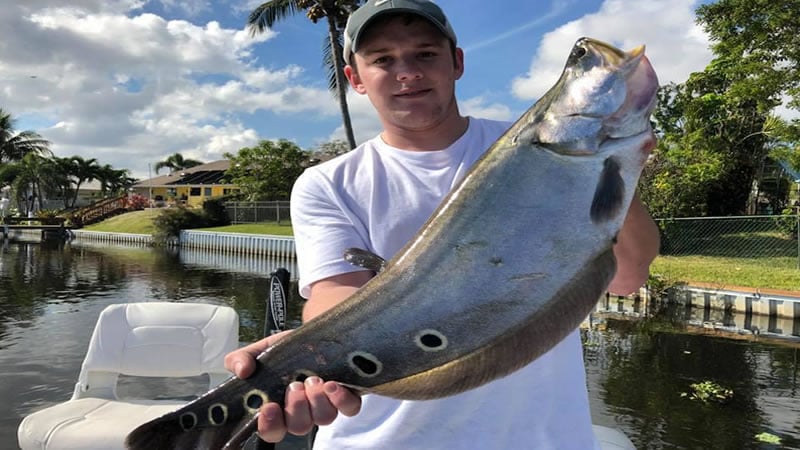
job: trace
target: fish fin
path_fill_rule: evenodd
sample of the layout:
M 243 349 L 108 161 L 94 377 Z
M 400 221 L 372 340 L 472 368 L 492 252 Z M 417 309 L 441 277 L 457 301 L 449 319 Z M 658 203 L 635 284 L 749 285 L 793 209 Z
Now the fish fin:
M 242 426 L 242 422 L 233 422 L 217 427 L 200 427 L 190 430 L 184 430 L 180 424 L 180 417 L 177 411 L 163 416 L 141 425 L 132 431 L 127 437 L 125 443 L 127 450 L 195 450 L 228 448 L 238 448 L 242 443 L 236 443 L 237 446 L 227 446 L 232 435 Z
M 621 167 L 618 161 L 613 157 L 609 157 L 604 162 L 604 166 L 598 182 L 590 210 L 590 216 L 593 223 L 605 222 L 615 216 L 619 210 L 623 207 L 623 202 L 625 190 L 625 183 L 620 173 Z
M 344 259 L 353 265 L 367 269 L 379 273 L 385 269 L 387 263 L 385 259 L 367 250 L 358 248 L 347 248 L 344 253 Z
M 414 400 L 427 400 L 456 394 L 479 386 L 493 380 L 507 375 L 525 366 L 555 346 L 576 329 L 597 303 L 616 272 L 616 260 L 610 248 L 587 263 L 539 309 L 520 326 L 479 349 L 435 368 L 371 388 L 370 392 L 396 398 Z
M 125 444 L 129 450 L 153 450 L 168 449 L 175 450 L 202 449 L 239 448 L 255 429 L 254 414 L 268 396 L 246 380 L 233 377 L 206 393 L 202 396 L 176 410 L 141 425 L 128 434 Z

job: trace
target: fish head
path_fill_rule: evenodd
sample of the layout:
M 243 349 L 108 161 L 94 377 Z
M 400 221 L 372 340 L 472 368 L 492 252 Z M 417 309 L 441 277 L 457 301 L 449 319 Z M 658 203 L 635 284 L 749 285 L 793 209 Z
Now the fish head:
M 534 144 L 567 155 L 593 155 L 603 152 L 603 144 L 610 140 L 622 139 L 647 133 L 652 136 L 650 115 L 655 104 L 658 85 L 656 74 L 644 53 L 644 45 L 626 52 L 603 42 L 589 38 L 581 38 L 574 45 L 559 80 L 517 124 L 521 127 L 516 135 L 520 143 Z M 642 149 L 645 157 L 656 141 L 651 137 L 651 143 Z

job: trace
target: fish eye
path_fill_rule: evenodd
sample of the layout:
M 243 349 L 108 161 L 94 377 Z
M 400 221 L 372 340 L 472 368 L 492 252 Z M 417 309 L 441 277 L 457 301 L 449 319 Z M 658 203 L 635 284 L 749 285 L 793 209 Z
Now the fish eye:
M 584 56 L 586 55 L 587 51 L 584 47 L 580 46 L 575 46 L 572 52 L 572 57 L 576 59 L 580 59 Z

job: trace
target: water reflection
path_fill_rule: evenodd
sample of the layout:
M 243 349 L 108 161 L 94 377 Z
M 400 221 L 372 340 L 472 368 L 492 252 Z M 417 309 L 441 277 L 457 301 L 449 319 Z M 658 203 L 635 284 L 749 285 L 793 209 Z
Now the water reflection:
M 645 301 L 627 304 L 612 300 L 601 302 L 591 320 L 592 327 L 583 331 L 592 410 L 595 423 L 621 427 L 641 449 L 680 448 L 778 448 L 758 443 L 754 436 L 766 431 L 782 438 L 782 448 L 800 448 L 800 413 L 796 324 L 680 308 L 659 309 Z M 9 406 L 0 413 L 0 443 L 16 443 L 16 429 L 22 417 L 36 409 L 69 399 L 99 311 L 111 303 L 147 301 L 202 302 L 234 306 L 242 318 L 241 342 L 249 342 L 261 336 L 269 272 L 283 266 L 296 273 L 293 261 L 273 261 L 263 258 L 192 251 L 168 251 L 143 247 L 5 243 L 0 254 L 0 401 Z M 711 380 L 734 390 L 734 398 L 725 405 L 703 405 L 681 397 L 691 383 Z M 292 302 L 288 313 L 293 325 L 298 323 L 300 303 Z
M 633 314 L 632 304 L 610 315 L 595 314 L 593 328 L 584 331 L 584 350 L 595 422 L 624 428 L 639 449 L 660 448 L 710 448 L 719 449 L 778 448 L 758 442 L 756 435 L 765 432 L 779 436 L 783 442 L 780 448 L 800 448 L 800 408 L 798 404 L 798 340 L 782 336 L 771 342 L 767 334 L 755 335 L 735 324 L 770 322 L 766 317 L 691 309 L 679 306 L 640 305 L 639 313 Z M 711 381 L 734 391 L 733 399 L 723 404 L 704 404 L 681 395 L 691 392 L 690 384 Z M 602 313 L 608 311 L 602 303 L 597 308 Z M 636 319 L 634 315 L 649 316 L 647 320 Z

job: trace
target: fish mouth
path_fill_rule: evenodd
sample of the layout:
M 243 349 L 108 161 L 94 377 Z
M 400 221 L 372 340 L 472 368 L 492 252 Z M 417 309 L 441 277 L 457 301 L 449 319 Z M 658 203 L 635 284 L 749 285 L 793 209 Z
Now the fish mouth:
M 621 138 L 637 135 L 650 129 L 650 115 L 656 103 L 657 98 L 656 94 L 659 86 L 657 76 L 649 60 L 645 55 L 645 45 L 640 45 L 629 51 L 624 51 L 604 42 L 590 38 L 582 38 L 575 47 L 583 47 L 586 51 L 594 53 L 603 64 L 622 73 L 625 78 L 626 91 L 625 100 L 616 111 L 604 120 L 603 127 L 610 139 Z

